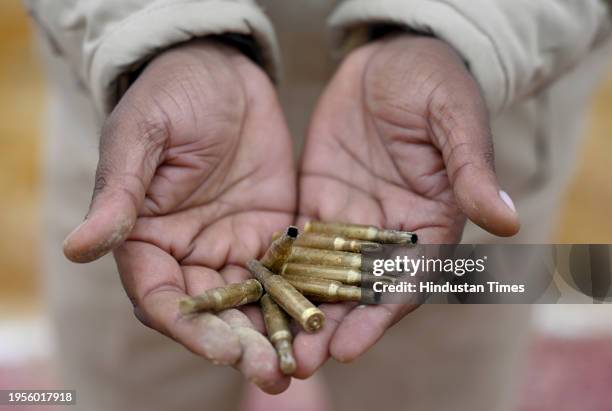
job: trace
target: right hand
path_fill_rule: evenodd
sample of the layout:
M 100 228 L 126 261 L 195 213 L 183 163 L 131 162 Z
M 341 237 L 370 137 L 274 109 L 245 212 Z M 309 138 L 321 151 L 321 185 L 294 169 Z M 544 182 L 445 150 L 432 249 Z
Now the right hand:
M 402 33 L 376 40 L 356 49 L 345 59 L 322 95 L 312 117 L 301 165 L 299 210 L 302 218 L 376 225 L 387 228 L 417 231 L 421 244 L 454 244 L 460 241 L 466 217 L 495 235 L 512 236 L 519 230 L 518 215 L 499 186 L 493 165 L 493 146 L 485 102 L 477 83 L 458 54 L 447 44 L 435 38 Z M 345 303 L 321 306 L 327 317 L 325 327 L 317 334 L 298 333 L 294 344 L 298 366 L 296 377 L 305 378 L 313 374 L 330 356 L 341 362 L 353 361 L 375 344 L 389 328 L 418 307 L 413 304 L 387 304 L 364 306 Z
M 94 193 L 87 218 L 66 239 L 63 252 L 74 262 L 90 262 L 113 250 L 123 285 L 134 306 L 137 317 L 145 324 L 177 341 L 192 351 L 218 364 L 234 365 L 250 380 L 269 393 L 280 393 L 288 387 L 290 379 L 280 374 L 274 348 L 261 333 L 262 323 L 259 309 L 227 310 L 216 315 L 205 313 L 192 318 L 181 316 L 178 310 L 179 299 L 228 283 L 241 281 L 251 276 L 242 266 L 264 251 L 273 232 L 291 224 L 295 210 L 295 175 L 290 137 L 271 83 L 259 68 L 235 49 L 210 40 L 197 40 L 164 52 L 150 63 L 129 89 L 108 119 L 102 133 Z

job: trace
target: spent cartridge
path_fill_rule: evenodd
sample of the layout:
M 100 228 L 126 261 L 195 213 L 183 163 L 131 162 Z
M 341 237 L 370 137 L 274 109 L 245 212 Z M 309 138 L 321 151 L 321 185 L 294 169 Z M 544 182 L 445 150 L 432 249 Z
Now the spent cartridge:
M 293 246 L 298 246 L 311 248 L 358 253 L 362 251 L 363 246 L 377 247 L 380 248 L 379 243 L 355 239 L 350 239 L 334 235 L 311 232 L 306 232 L 299 235 L 295 241 Z
M 294 246 L 292 248 L 287 262 L 296 263 L 316 265 L 348 267 L 358 269 L 361 267 L 362 262 L 362 258 L 361 254 L 339 251 L 335 251 L 325 250 Z
M 284 375 L 292 375 L 296 369 L 296 361 L 293 354 L 292 341 L 293 337 L 290 330 L 286 315 L 268 294 L 264 294 L 261 299 L 260 302 L 268 338 L 276 349 L 278 355 L 280 368 Z
M 378 276 L 367 273 L 363 273 L 359 270 L 351 268 L 313 265 L 309 264 L 291 263 L 285 263 L 281 270 L 281 275 L 288 276 L 320 278 L 329 280 L 338 281 L 347 285 L 354 285 L 358 286 L 367 283 L 371 283 L 377 281 L 382 281 L 390 283 L 395 282 L 395 278 L 386 275 Z
M 381 229 L 375 226 L 343 223 L 328 223 L 317 221 L 308 221 L 305 226 L 304 231 L 340 236 L 348 238 L 370 241 L 381 243 L 398 244 L 416 244 L 418 240 L 417 234 L 413 232 L 401 231 L 395 230 Z
M 291 283 L 296 289 L 308 297 L 312 297 L 319 302 L 339 302 L 354 301 L 359 302 L 362 298 L 362 289 L 359 287 L 346 285 L 336 281 L 325 279 L 308 277 L 286 276 L 287 281 Z
M 282 266 L 286 261 L 291 251 L 292 246 L 299 232 L 297 228 L 291 225 L 283 234 L 273 241 L 262 258 L 261 263 L 267 268 L 273 272 L 278 273 Z
M 210 289 L 197 296 L 182 299 L 179 303 L 180 312 L 185 315 L 203 311 L 210 311 L 215 312 L 247 304 L 259 300 L 263 293 L 263 286 L 256 280 L 250 279 L 241 283 L 230 284 L 226 286 Z
M 268 269 L 259 261 L 252 260 L 247 264 L 248 268 L 258 281 L 262 284 L 266 291 L 274 300 L 278 305 L 301 325 L 304 330 L 310 333 L 316 332 L 323 326 L 325 319 L 324 313 L 314 305 L 307 299 L 286 280 L 282 277 L 273 273 Z
M 320 278 L 337 281 L 350 285 L 359 285 L 362 280 L 362 275 L 360 271 L 355 269 L 343 267 L 334 267 L 295 263 L 287 263 L 282 266 L 281 274 L 285 276 L 308 277 Z

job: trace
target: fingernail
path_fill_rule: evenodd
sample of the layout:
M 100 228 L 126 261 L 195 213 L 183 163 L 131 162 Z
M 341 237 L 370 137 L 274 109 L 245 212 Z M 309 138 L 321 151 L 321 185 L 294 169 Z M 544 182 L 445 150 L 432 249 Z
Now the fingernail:
M 500 199 L 501 198 L 504 202 L 512 211 L 516 213 L 516 208 L 512 199 L 511 198 L 505 191 L 501 190 L 499 192 Z

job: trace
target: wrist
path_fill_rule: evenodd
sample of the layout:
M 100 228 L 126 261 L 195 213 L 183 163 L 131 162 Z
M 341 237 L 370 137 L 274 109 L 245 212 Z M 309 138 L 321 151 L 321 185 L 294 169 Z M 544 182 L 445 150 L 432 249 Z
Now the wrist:
M 230 65 L 237 68 L 257 65 L 260 60 L 255 41 L 252 46 L 249 40 L 250 36 L 228 34 L 226 35 L 216 35 L 193 39 L 186 42 L 180 43 L 161 51 L 144 63 L 126 78 L 123 84 L 123 95 L 134 82 L 153 66 L 164 66 L 167 74 L 178 73 L 186 67 L 190 70 L 196 67 L 208 67 L 212 70 L 217 69 L 223 69 Z
M 406 30 L 388 30 L 390 31 L 380 32 L 378 37 L 371 40 L 368 44 L 377 45 L 376 50 L 386 49 L 388 53 L 384 53 L 398 56 L 405 52 L 419 56 L 418 59 L 421 63 L 427 62 L 434 69 L 439 70 L 444 68 L 466 70 L 471 78 L 472 74 L 469 65 L 452 45 L 442 39 L 429 34 Z

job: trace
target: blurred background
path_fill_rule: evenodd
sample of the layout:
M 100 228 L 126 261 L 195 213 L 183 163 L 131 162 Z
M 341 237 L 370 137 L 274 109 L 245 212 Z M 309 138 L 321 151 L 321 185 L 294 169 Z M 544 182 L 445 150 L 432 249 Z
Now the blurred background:
M 45 97 L 45 84 L 32 39 L 30 24 L 18 0 L 3 0 L 0 4 L 0 200 L 1 206 L 0 218 L 0 388 L 64 388 L 52 370 L 53 349 L 49 326 L 38 286 L 38 237 L 41 229 L 39 215 L 40 182 L 41 120 Z M 589 306 L 536 306 L 533 345 L 529 372 L 524 376 L 523 411 L 612 410 L 612 311 L 607 307 L 597 310 Z M 612 152 L 612 70 L 593 101 L 579 170 L 562 206 L 556 234 L 556 242 L 612 243 L 612 171 L 609 158 Z

